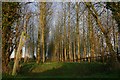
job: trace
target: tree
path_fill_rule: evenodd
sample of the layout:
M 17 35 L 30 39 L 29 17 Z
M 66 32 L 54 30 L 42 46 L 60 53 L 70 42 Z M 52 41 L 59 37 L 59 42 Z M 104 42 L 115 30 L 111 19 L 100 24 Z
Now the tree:
M 46 21 L 46 2 L 41 2 L 40 5 L 40 22 L 42 33 L 41 38 L 42 36 L 41 40 L 42 46 L 42 61 L 44 64 L 45 58 L 45 44 L 44 46 L 45 42 L 45 35 L 44 31 L 45 33 Z
M 68 9 L 69 7 L 68 12 L 68 40 L 69 50 L 68 48 L 69 52 L 68 55 L 69 53 L 69 58 L 70 62 L 72 58 L 71 54 L 72 56 L 71 49 L 72 51 L 71 47 L 71 43 L 70 30 L 70 26 L 71 28 L 70 21 L 71 23 L 70 16 L 70 2 L 68 2 Z
M 86 41 L 85 30 L 85 26 L 84 21 L 85 23 L 84 18 L 84 14 L 83 17 L 83 59 L 86 60 L 86 52 L 87 54 L 86 47 Z
M 76 2 L 76 29 L 77 41 L 78 53 L 78 62 L 80 62 L 80 39 L 79 26 L 79 2 Z
M 66 43 L 67 36 L 66 29 L 66 4 L 62 6 L 64 6 L 64 13 L 63 11 L 64 18 L 63 16 L 64 20 L 63 18 L 64 22 L 64 37 L 63 35 L 64 39 L 64 61 L 68 60 L 67 59 L 66 54 L 66 48 L 67 44 L 66 46 L 67 41 Z
M 40 63 L 40 51 L 41 39 L 41 27 L 39 25 L 38 30 L 38 38 L 37 45 L 37 49 L 36 53 L 37 51 L 37 55 L 36 58 L 37 56 L 36 61 L 37 59 L 36 63 Z
M 3 2 L 2 5 L 2 67 L 3 73 L 9 72 L 9 69 L 8 64 L 10 60 L 10 54 L 11 56 L 13 49 L 14 51 L 15 46 L 12 41 L 14 38 L 13 39 L 14 35 L 14 32 L 15 28 L 13 27 L 13 23 L 18 20 L 20 16 L 18 12 L 19 8 L 19 3 L 15 2 L 13 3 L 7 2 Z
M 23 26 L 24 29 L 22 33 L 21 34 L 19 44 L 17 50 L 16 57 L 13 68 L 12 75 L 15 75 L 17 70 L 18 70 L 19 63 L 21 56 L 20 58 L 22 48 L 25 43 L 27 36 L 26 32 L 27 26 L 28 21 L 31 16 L 31 14 L 27 14 L 26 16 L 26 20 L 24 24 L 24 28 Z
M 115 19 L 118 25 L 117 26 L 118 26 L 118 45 L 117 48 L 118 50 L 117 51 L 118 53 L 120 53 L 120 2 L 108 2 L 106 3 L 106 8 L 109 9 L 112 11 L 112 14 L 113 14 L 113 19 Z M 114 29 L 114 28 L 113 28 Z M 114 31 L 114 30 L 113 31 Z
M 96 21 L 96 22 L 98 25 L 98 26 L 103 34 L 104 34 L 104 36 L 106 39 L 106 43 L 109 49 L 111 58 L 110 61 L 111 66 L 114 68 L 116 68 L 118 64 L 117 56 L 114 50 L 113 51 L 113 47 L 110 41 L 110 37 L 108 36 L 108 32 L 106 31 L 102 25 L 100 20 L 98 16 L 98 14 L 94 7 L 91 3 L 86 3 L 86 5 L 92 15 Z
M 90 12 L 88 10 L 88 23 L 90 34 L 89 32 L 90 42 L 90 51 L 91 57 L 91 61 L 94 61 L 94 56 L 95 52 L 94 49 L 94 36 L 93 25 L 92 25 Z

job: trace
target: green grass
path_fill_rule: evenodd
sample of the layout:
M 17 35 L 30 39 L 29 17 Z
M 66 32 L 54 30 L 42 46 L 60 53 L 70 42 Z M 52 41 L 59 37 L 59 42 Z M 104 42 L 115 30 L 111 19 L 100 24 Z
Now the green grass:
M 0 71 L 0 80 L 2 79 L 2 73 Z
M 70 63 L 54 62 L 49 62 L 42 64 L 43 63 L 37 64 L 33 62 L 31 63 L 23 64 L 23 67 L 22 67 L 20 72 L 15 76 L 13 77 L 18 78 L 119 78 L 120 76 L 120 70 L 114 71 L 112 71 L 108 70 L 106 65 L 101 63 L 93 62 L 95 63 L 86 63 L 88 62 L 80 63 Z M 13 78 L 12 76 L 8 75 L 5 76 L 5 74 L 3 77 Z

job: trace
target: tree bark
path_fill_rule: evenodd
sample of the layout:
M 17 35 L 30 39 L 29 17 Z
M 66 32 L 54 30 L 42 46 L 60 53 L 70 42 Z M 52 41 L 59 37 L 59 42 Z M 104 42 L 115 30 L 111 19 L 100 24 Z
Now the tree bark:
M 25 36 L 27 36 L 26 32 L 27 28 L 27 24 L 29 19 L 31 16 L 30 14 L 27 14 L 25 19 L 27 20 L 24 22 L 24 28 L 23 26 L 24 30 L 21 34 L 20 39 L 18 46 L 17 53 L 16 52 L 16 57 L 13 68 L 12 74 L 13 76 L 18 72 L 16 72 L 18 69 L 18 65 L 20 64 L 18 64 L 20 60 L 18 59 L 20 59 L 20 55 L 22 48 L 25 43 L 27 37 Z M 22 54 L 21 53 L 21 55 L 22 55 Z
M 71 60 L 71 56 L 72 58 L 71 53 L 71 44 L 70 31 L 70 1 L 68 4 L 69 11 L 68 9 L 68 39 L 69 51 L 68 49 L 69 53 L 68 51 L 69 57 L 70 62 Z
M 74 50 L 73 54 L 75 55 L 73 55 L 74 59 L 73 59 L 75 63 L 76 61 L 76 42 L 74 40 L 73 45 L 73 49 L 74 47 L 73 52 Z
M 8 64 L 10 60 L 10 55 L 13 53 L 10 53 L 10 46 L 11 46 L 9 42 L 11 37 L 10 33 L 12 33 L 11 30 L 11 26 L 6 26 L 2 28 L 2 72 L 4 73 L 8 73 L 9 71 L 9 69 Z M 8 31 L 9 31 L 9 32 L 8 33 Z
M 84 48 L 83 53 L 83 58 L 85 62 L 86 60 L 86 52 L 87 54 L 86 47 L 86 41 L 85 32 L 84 19 L 84 14 L 83 16 L 83 50 Z
M 78 53 L 78 62 L 80 62 L 80 40 L 79 27 L 79 14 L 78 16 L 79 12 L 79 4 L 80 3 L 76 2 L 76 27 L 77 37 L 77 41 Z
M 118 32 L 118 52 L 120 55 L 120 32 Z
M 66 6 L 65 4 L 64 11 L 64 61 L 66 61 L 67 60 L 66 55 Z
M 45 34 L 46 20 L 46 2 L 42 2 L 41 4 L 40 2 L 40 23 L 42 31 L 42 37 L 41 41 L 42 45 L 42 61 L 44 64 L 45 60 Z
M 93 32 L 94 34 L 93 28 L 92 21 L 91 23 L 91 18 L 90 11 L 88 11 L 88 26 L 90 33 L 89 32 L 90 42 L 90 55 L 91 61 L 94 61 L 94 52 L 95 54 L 94 47 L 94 36 Z
M 40 25 L 38 28 L 38 39 L 37 46 L 36 51 L 37 49 L 36 56 L 37 57 L 36 61 L 37 59 L 36 63 L 39 64 L 40 62 L 40 48 L 41 42 L 40 44 L 41 38 L 40 31 L 41 33 Z
M 19 59 L 20 53 L 24 44 L 23 38 L 24 40 L 25 38 L 25 32 L 22 32 L 20 39 L 20 40 L 17 51 L 16 56 L 15 63 L 14 63 L 12 75 L 15 75 L 18 68 L 19 63 Z

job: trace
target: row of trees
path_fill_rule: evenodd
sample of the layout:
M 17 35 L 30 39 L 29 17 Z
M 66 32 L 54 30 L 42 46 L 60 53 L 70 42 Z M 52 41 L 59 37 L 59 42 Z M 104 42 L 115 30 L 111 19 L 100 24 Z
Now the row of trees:
M 23 53 L 23 48 L 24 46 L 25 50 L 24 62 L 27 62 L 28 57 L 33 56 L 31 57 L 35 60 L 36 58 L 36 63 L 40 63 L 40 62 L 44 63 L 47 59 L 47 58 L 51 60 L 52 61 L 76 62 L 87 61 L 91 62 L 95 61 L 102 60 L 102 62 L 106 62 L 105 58 L 107 58 L 111 63 L 113 67 L 117 64 L 118 64 L 117 56 L 116 54 L 120 47 L 119 42 L 119 22 L 119 17 L 118 19 L 120 13 L 118 11 L 120 8 L 118 8 L 120 4 L 118 3 L 107 3 L 99 2 L 101 3 L 79 2 L 60 2 L 59 4 L 54 2 L 49 2 L 33 3 L 29 2 L 25 3 L 10 3 L 4 2 L 2 5 L 2 12 L 3 10 L 2 19 L 2 64 L 3 72 L 9 72 L 9 68 L 8 67 L 10 60 L 10 56 L 14 50 L 15 55 L 13 68 L 12 75 L 15 75 L 18 68 L 20 64 L 19 63 Z

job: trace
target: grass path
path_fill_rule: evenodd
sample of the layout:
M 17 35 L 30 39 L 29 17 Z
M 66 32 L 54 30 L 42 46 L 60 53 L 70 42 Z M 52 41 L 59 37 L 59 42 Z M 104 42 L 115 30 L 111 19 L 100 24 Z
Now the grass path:
M 16 77 L 18 78 L 22 78 L 20 77 L 25 78 L 119 78 L 120 76 L 120 70 L 114 71 L 110 71 L 108 70 L 106 65 L 101 63 L 86 63 L 88 62 L 80 63 L 70 63 L 54 62 L 48 62 L 43 64 L 41 63 L 42 64 L 37 64 L 33 62 L 32 63 L 24 64 L 22 68 L 21 69 L 21 70 L 17 75 Z

